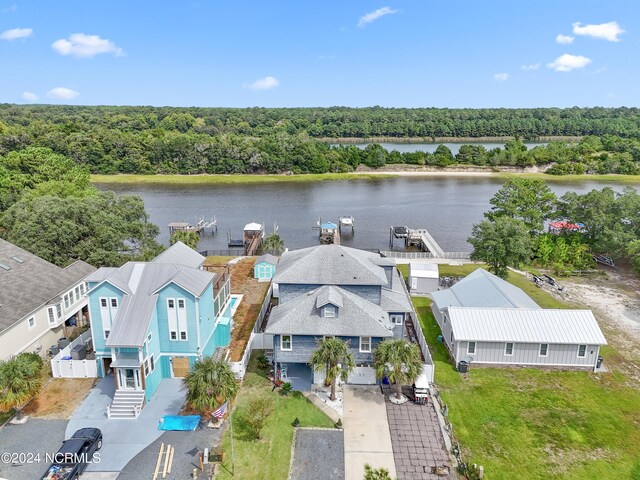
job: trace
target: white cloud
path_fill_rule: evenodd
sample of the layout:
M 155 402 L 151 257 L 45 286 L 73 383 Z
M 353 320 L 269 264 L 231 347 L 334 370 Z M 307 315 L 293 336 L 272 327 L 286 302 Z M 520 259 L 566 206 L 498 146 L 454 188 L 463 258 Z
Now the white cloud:
M 371 12 L 366 14 L 360 18 L 357 26 L 362 28 L 367 24 L 372 22 L 386 15 L 397 13 L 397 11 L 389 7 L 383 7 Z
M 574 40 L 574 37 L 568 35 L 558 34 L 556 37 L 556 42 L 560 44 L 572 44 Z
M 259 79 L 252 83 L 248 85 L 248 88 L 258 91 L 261 90 L 266 90 L 271 89 L 277 87 L 280 83 L 278 79 L 272 76 L 266 76 L 266 77 Z
M 0 34 L 0 39 L 4 40 L 11 41 L 18 39 L 27 38 L 33 35 L 33 29 L 29 28 L 15 28 L 13 29 L 7 30 Z
M 39 98 L 37 94 L 27 91 L 26 91 L 22 93 L 21 98 L 26 101 L 29 102 L 34 102 L 38 100 Z
M 547 67 L 559 72 L 567 72 L 571 71 L 575 69 L 579 69 L 584 67 L 591 63 L 591 59 L 580 55 L 563 54 L 547 65 Z
M 498 73 L 493 76 L 494 79 L 501 82 L 507 81 L 509 78 L 509 74 L 507 73 Z
M 606 41 L 617 42 L 621 40 L 617 37 L 626 32 L 614 21 L 601 24 L 591 24 L 582 26 L 580 22 L 573 23 L 573 33 L 577 35 L 582 35 L 591 37 L 597 39 L 608 40 Z
M 541 65 L 540 63 L 536 63 L 534 64 L 522 65 L 521 68 L 522 70 L 527 71 L 531 71 L 539 69 Z
M 52 44 L 53 49 L 62 55 L 71 55 L 80 58 L 90 58 L 100 54 L 113 54 L 116 56 L 124 56 L 123 50 L 110 40 L 104 39 L 97 35 L 89 35 L 81 33 L 71 34 L 68 39 L 59 39 Z
M 57 87 L 50 90 L 46 95 L 50 98 L 57 99 L 70 100 L 80 95 L 77 91 L 64 87 Z

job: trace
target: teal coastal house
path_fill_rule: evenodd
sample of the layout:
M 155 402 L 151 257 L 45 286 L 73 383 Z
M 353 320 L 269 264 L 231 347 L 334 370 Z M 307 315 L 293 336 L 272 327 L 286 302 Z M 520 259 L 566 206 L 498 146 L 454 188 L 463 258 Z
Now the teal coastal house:
M 203 270 L 204 258 L 179 241 L 151 262 L 129 262 L 119 268 L 100 268 L 87 278 L 89 306 L 92 322 L 92 335 L 99 376 L 114 375 L 116 390 L 113 402 L 107 411 L 109 418 L 136 418 L 144 406 L 151 398 L 163 379 L 184 377 L 199 358 L 212 355 L 217 348 L 228 346 L 232 324 L 230 296 L 230 276 L 228 271 L 218 274 Z

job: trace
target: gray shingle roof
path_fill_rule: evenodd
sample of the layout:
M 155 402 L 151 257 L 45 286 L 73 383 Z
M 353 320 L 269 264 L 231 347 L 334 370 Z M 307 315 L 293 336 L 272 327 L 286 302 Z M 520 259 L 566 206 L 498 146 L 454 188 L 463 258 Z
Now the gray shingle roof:
M 181 241 L 178 241 L 152 260 L 153 263 L 165 263 L 176 264 L 186 266 L 193 268 L 198 268 L 205 262 L 205 257 L 189 247 Z
M 0 267 L 0 331 L 3 331 L 46 304 L 58 302 L 61 296 L 95 270 L 94 267 L 82 261 L 77 261 L 65 268 L 59 267 L 7 241 L 0 239 L 0 263 L 7 266 L 9 270 Z
M 588 310 L 508 308 L 471 308 L 449 307 L 448 311 L 455 340 L 462 341 L 506 342 L 527 343 L 574 344 L 603 345 L 607 343 L 592 312 Z
M 278 257 L 275 256 L 269 253 L 256 257 L 255 263 L 256 265 L 260 263 L 265 262 L 273 265 L 277 265 L 279 261 Z
M 388 337 L 393 337 L 392 326 L 389 320 L 388 315 L 381 307 L 339 287 L 323 286 L 311 292 L 299 296 L 273 308 L 265 332 L 275 334 L 316 335 L 355 336 Z M 333 318 L 320 317 L 321 309 L 316 306 L 318 297 L 329 294 L 330 289 L 335 289 L 334 295 L 339 295 L 342 299 L 342 307 L 339 308 L 337 317 Z
M 330 286 L 317 295 L 316 303 L 316 307 L 320 308 L 321 307 L 328 304 L 331 304 L 338 307 L 343 307 L 342 297 L 337 288 L 332 286 Z
M 387 285 L 387 279 L 384 269 L 377 264 L 385 261 L 377 254 L 337 245 L 321 245 L 303 249 L 286 252 L 281 257 L 276 275 L 273 280 L 276 283 L 335 285 Z
M 196 296 L 200 296 L 207 287 L 215 278 L 216 274 L 184 266 L 164 263 L 156 263 L 130 262 L 114 271 L 110 268 L 108 272 L 96 272 L 94 278 L 102 278 L 102 282 L 108 282 L 119 288 L 125 293 L 107 341 L 107 347 L 118 346 L 126 347 L 141 346 L 144 342 L 151 319 L 156 306 L 157 292 L 164 286 L 171 282 L 175 283 Z
M 431 294 L 434 301 L 439 309 L 450 306 L 457 307 L 517 308 L 528 308 L 539 309 L 540 307 L 521 289 L 481 268 L 479 268 L 447 290 L 437 291 Z

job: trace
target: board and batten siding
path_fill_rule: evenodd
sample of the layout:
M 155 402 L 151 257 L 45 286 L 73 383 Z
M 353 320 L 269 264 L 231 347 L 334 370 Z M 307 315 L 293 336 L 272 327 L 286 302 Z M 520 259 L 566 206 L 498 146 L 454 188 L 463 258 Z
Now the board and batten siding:
M 475 354 L 468 354 L 468 341 L 455 342 L 452 350 L 455 357 L 457 351 L 456 362 L 470 358 L 473 363 L 532 365 L 566 366 L 590 367 L 595 365 L 599 352 L 599 345 L 587 345 L 585 358 L 578 357 L 579 344 L 548 344 L 547 357 L 540 356 L 540 343 L 514 343 L 513 350 L 513 355 L 505 355 L 506 342 L 476 342 Z
M 422 277 L 412 276 L 409 281 L 410 289 L 412 293 L 420 293 L 424 294 L 433 292 L 438 290 L 439 286 L 439 278 L 426 278 Z
M 431 308 L 437 323 L 441 330 L 445 343 L 450 350 L 454 352 L 453 354 L 455 357 L 455 346 L 452 344 L 455 343 L 455 338 L 453 343 L 451 340 L 451 323 L 442 312 L 435 307 L 435 304 L 432 303 Z
M 322 338 L 322 336 L 293 335 L 292 346 L 292 351 L 281 350 L 280 335 L 273 335 L 274 361 L 282 363 L 308 363 L 313 353 L 318 348 L 318 343 Z M 371 353 L 359 352 L 359 337 L 336 337 L 349 342 L 350 347 L 349 349 L 354 358 L 356 364 L 367 364 L 372 363 L 374 350 L 383 339 L 378 337 L 372 337 Z

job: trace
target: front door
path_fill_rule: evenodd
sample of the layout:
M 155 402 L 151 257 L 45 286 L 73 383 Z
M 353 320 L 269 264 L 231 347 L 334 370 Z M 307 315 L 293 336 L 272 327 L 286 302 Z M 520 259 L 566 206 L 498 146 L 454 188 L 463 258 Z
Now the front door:
M 140 368 L 118 368 L 118 377 L 119 389 L 124 390 L 141 390 Z

